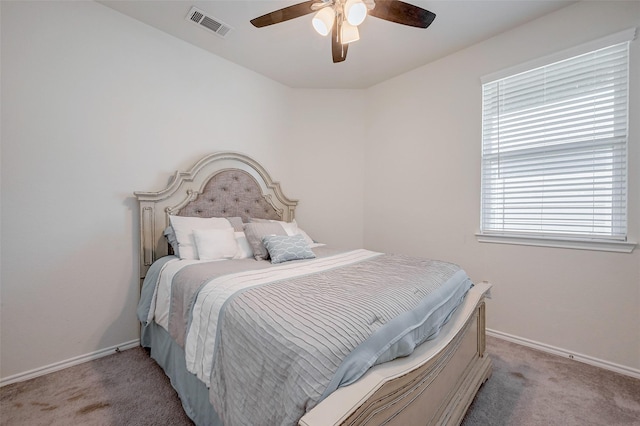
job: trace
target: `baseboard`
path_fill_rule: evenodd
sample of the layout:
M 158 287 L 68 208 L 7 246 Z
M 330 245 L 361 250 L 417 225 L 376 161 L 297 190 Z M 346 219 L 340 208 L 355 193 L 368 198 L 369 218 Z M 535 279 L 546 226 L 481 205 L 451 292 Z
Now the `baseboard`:
M 116 352 L 133 348 L 140 345 L 140 340 L 136 339 L 90 353 L 35 369 L 0 379 L 0 387 L 14 383 L 24 381 L 58 371 L 112 354 Z
M 545 344 L 491 329 L 486 329 L 487 335 L 535 349 L 581 362 L 608 370 L 635 378 L 640 379 L 640 370 L 617 364 L 589 356 L 568 351 L 564 349 Z M 130 349 L 140 345 L 139 338 L 131 341 L 99 350 L 94 352 L 42 367 L 0 379 L 0 387 L 14 383 L 23 381 L 48 374 L 106 356 L 118 351 Z
M 608 370 L 635 378 L 640 379 L 640 370 L 592 357 L 549 345 L 527 339 L 490 329 L 486 329 L 486 334 L 497 338 L 552 354 L 575 360 L 581 362 Z

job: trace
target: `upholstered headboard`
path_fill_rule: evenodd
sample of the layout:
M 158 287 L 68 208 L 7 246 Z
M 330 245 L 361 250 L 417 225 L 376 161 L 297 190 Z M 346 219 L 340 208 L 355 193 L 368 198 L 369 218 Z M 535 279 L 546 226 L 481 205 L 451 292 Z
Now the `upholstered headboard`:
M 169 246 L 163 234 L 164 229 L 169 225 L 169 215 L 208 217 L 240 217 L 246 222 L 250 217 L 290 221 L 294 219 L 297 200 L 291 200 L 282 193 L 279 183 L 273 181 L 265 169 L 256 161 L 245 155 L 233 152 L 219 152 L 207 156 L 200 160 L 187 172 L 176 172 L 168 187 L 158 192 L 135 192 L 140 208 L 140 275 L 143 279 L 149 267 L 155 260 L 169 253 Z

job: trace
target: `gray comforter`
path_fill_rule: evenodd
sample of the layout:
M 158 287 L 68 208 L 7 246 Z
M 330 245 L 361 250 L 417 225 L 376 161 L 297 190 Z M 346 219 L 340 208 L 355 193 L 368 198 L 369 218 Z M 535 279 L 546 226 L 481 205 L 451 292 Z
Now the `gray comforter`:
M 328 267 L 321 271 L 249 287 L 235 293 L 227 299 L 218 314 L 210 379 L 210 400 L 226 425 L 294 425 L 303 415 L 334 390 L 357 380 L 373 365 L 410 354 L 417 345 L 434 337 L 462 300 L 472 284 L 464 271 L 454 264 L 399 255 L 380 254 L 337 267 Z M 183 346 L 192 319 L 191 312 L 200 292 L 217 278 L 229 274 L 236 266 L 234 261 L 192 265 L 185 268 L 173 278 L 169 332 Z M 253 269 L 272 269 L 272 264 L 250 260 L 246 262 Z M 316 249 L 321 258 L 329 258 L 332 253 Z

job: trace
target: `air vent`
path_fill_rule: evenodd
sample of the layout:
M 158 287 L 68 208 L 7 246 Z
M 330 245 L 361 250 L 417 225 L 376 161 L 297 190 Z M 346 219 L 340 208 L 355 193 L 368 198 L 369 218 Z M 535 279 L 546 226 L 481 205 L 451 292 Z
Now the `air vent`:
M 225 38 L 229 32 L 234 28 L 224 23 L 217 18 L 210 16 L 206 15 L 206 13 L 194 7 L 192 7 L 185 19 L 186 19 L 223 38 Z

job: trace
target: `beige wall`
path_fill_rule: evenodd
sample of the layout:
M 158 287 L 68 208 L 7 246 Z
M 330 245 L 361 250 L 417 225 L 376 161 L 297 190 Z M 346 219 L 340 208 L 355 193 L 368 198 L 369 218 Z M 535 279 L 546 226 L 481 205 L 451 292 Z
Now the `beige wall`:
M 328 111 L 338 117 L 362 109 L 363 92 L 350 91 L 314 96 L 311 103 L 303 92 L 297 92 L 93 2 L 2 2 L 2 211 L 1 328 L 0 377 L 7 378 L 137 339 L 139 332 L 134 310 L 138 299 L 137 258 L 137 207 L 132 191 L 162 190 L 176 169 L 185 170 L 206 153 L 231 149 L 250 155 L 263 164 L 289 197 L 300 199 L 298 221 L 310 234 L 333 244 L 360 247 L 363 243 L 362 207 L 364 167 L 362 117 L 356 114 L 356 125 L 337 119 L 329 122 L 330 139 L 321 139 L 316 133 L 315 115 Z M 328 226 L 339 217 L 359 218 L 348 225 Z M 314 207 L 327 205 L 330 199 L 340 201 L 340 208 L 326 211 Z M 328 192 L 321 177 L 330 163 L 332 172 L 325 182 L 333 188 Z
M 333 245 L 410 253 L 459 262 L 475 280 L 489 279 L 495 286 L 489 309 L 489 326 L 495 330 L 640 369 L 640 249 L 629 255 L 476 243 L 474 235 L 479 221 L 480 76 L 638 24 L 638 3 L 584 3 L 549 16 L 365 91 L 291 90 L 93 2 L 4 2 L 0 3 L 2 40 L 1 206 L 0 377 L 4 378 L 81 357 L 137 338 L 137 209 L 132 191 L 162 189 L 175 169 L 186 169 L 205 154 L 221 150 L 242 151 L 261 162 L 290 197 L 300 199 L 297 221 L 315 238 Z M 638 121 L 632 118 L 630 215 L 633 236 L 637 240 L 640 195 Z M 638 80 L 632 81 L 632 111 L 639 111 Z M 638 41 L 633 45 L 633 70 L 638 71 Z
M 369 89 L 367 93 L 367 121 L 365 213 L 365 246 L 370 249 L 400 252 L 454 261 L 462 265 L 474 280 L 489 280 L 494 284 L 493 297 L 488 304 L 488 327 L 496 331 L 640 371 L 640 248 L 629 254 L 478 243 L 473 235 L 479 230 L 481 115 L 481 76 L 562 50 L 640 24 L 640 2 L 581 2 Z M 640 41 L 636 40 L 631 47 L 631 136 L 629 142 L 630 195 L 629 214 L 631 240 L 640 241 L 640 124 L 638 112 L 640 107 Z
M 292 92 L 293 111 L 287 119 L 289 127 L 287 131 L 288 151 L 290 160 L 291 178 L 283 183 L 302 198 L 296 211 L 299 221 L 312 237 L 335 246 L 346 247 L 363 247 L 362 207 L 364 200 L 364 104 L 365 92 L 358 90 L 307 90 L 297 89 Z

